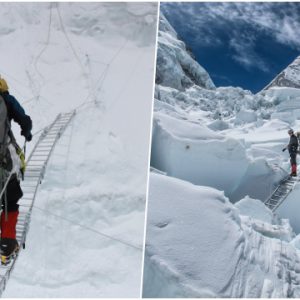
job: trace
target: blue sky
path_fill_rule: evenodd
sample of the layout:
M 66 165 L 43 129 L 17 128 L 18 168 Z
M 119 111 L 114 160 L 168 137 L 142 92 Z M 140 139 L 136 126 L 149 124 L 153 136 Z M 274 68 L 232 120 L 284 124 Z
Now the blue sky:
M 184 41 L 192 50 L 198 62 L 206 69 L 217 86 L 239 86 L 255 93 L 263 88 L 280 72 L 300 54 L 300 3 L 294 2 L 207 2 L 185 2 L 181 3 L 161 2 L 161 10 L 178 34 L 180 39 Z

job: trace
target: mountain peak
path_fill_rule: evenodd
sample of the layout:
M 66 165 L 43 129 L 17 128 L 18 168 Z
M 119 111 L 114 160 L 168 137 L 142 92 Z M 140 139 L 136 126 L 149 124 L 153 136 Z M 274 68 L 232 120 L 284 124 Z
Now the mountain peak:
M 300 56 L 298 56 L 292 63 L 274 78 L 264 89 L 265 90 L 266 90 L 272 87 L 287 87 L 300 88 Z

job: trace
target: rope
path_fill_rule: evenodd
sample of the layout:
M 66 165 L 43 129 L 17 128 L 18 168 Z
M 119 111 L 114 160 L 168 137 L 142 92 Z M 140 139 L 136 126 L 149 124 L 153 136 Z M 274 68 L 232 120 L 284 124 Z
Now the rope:
M 65 27 L 63 21 L 59 7 L 59 3 L 57 3 L 56 6 L 57 13 L 59 18 L 60 25 L 63 33 L 69 45 L 78 64 L 82 72 L 83 76 L 86 80 L 88 87 L 88 88 L 90 91 L 89 95 L 93 95 L 96 100 L 95 90 L 94 92 L 91 88 L 91 77 L 90 79 L 87 72 L 86 72 L 84 67 L 75 49 L 75 48 L 68 35 Z
M 126 76 L 127 80 L 124 83 L 120 89 L 118 93 L 113 100 L 109 108 L 112 109 L 117 102 L 119 101 L 120 97 L 128 85 L 128 83 L 132 80 L 133 76 L 136 71 L 137 67 L 139 64 L 141 60 L 144 55 L 144 51 L 141 50 L 141 51 L 137 58 L 129 75 L 130 76 Z
M 34 66 L 37 72 L 40 76 L 41 77 L 43 77 L 41 73 L 39 71 L 37 67 L 37 64 L 40 58 L 47 48 L 49 44 L 50 40 L 51 27 L 52 21 L 52 4 L 54 3 L 50 3 L 50 10 L 49 21 L 47 37 L 46 41 L 44 46 L 40 52 L 37 56 L 35 60 Z
M 109 71 L 109 69 L 114 61 L 123 50 L 127 44 L 128 42 L 128 37 L 124 42 L 112 57 L 106 65 L 106 66 L 103 72 L 101 73 L 99 79 L 95 81 L 100 83 L 95 85 L 95 86 L 84 101 L 85 103 L 96 91 L 96 90 L 100 89 L 100 93 L 101 92 L 103 85 Z
M 144 52 L 142 49 L 141 51 L 135 62 L 133 67 L 130 73 L 128 80 L 124 83 L 119 92 L 115 97 L 112 102 L 110 106 L 110 108 L 114 108 L 112 107 L 119 101 L 120 97 L 125 89 L 126 88 L 126 84 L 128 84 L 132 78 L 137 66 L 144 54 Z M 127 38 L 124 43 L 111 59 L 108 64 L 108 69 L 112 63 L 125 47 L 130 39 Z M 140 34 L 142 30 L 142 27 L 141 27 L 138 34 Z M 105 77 L 106 77 L 107 74 L 105 74 Z M 104 81 L 105 78 L 102 80 Z M 102 84 L 101 87 L 102 89 Z M 107 71 L 108 73 L 108 70 Z
M 5 218 L 6 222 L 7 220 L 7 204 L 6 189 L 9 182 L 13 174 L 13 172 L 11 171 L 6 181 L 4 182 L 4 170 L 2 168 L 1 173 L 1 186 L 2 190 L 1 191 L 0 195 L 1 203 L 1 210 L 3 205 L 2 200 L 3 194 L 4 196 L 4 202 Z M 3 186 L 3 189 L 2 186 L 3 182 L 4 184 Z M 5 196 L 4 194 L 5 192 Z
M 102 232 L 96 230 L 87 226 L 81 224 L 68 219 L 57 215 L 45 209 L 40 208 L 35 205 L 32 206 L 32 207 L 45 212 L 49 215 L 55 216 L 55 217 L 66 221 L 70 223 L 78 226 L 85 229 L 86 230 L 88 230 L 97 234 L 108 239 L 121 243 L 127 246 L 137 250 L 142 251 L 142 247 L 138 246 L 123 240 L 109 235 Z M 69 145 L 68 144 L 68 153 L 70 149 Z
M 53 213 L 48 210 L 35 206 L 32 207 L 34 208 L 53 216 L 59 219 L 61 219 L 65 221 L 74 225 L 76 225 L 84 229 L 92 232 L 106 238 L 125 245 L 132 248 L 136 250 L 142 251 L 143 249 L 142 247 L 132 244 L 131 243 L 115 237 L 109 235 L 102 232 L 96 230 L 87 226 L 68 219 L 64 217 L 57 215 Z
M 84 101 L 76 107 L 75 106 L 75 110 L 84 106 L 89 103 L 93 103 L 96 101 L 87 101 L 96 91 L 99 87 L 101 92 L 103 85 L 108 73 L 109 69 L 111 65 L 123 50 L 126 46 L 129 40 L 128 41 L 128 37 L 124 42 L 111 58 L 107 64 L 104 70 L 101 74 L 97 82 L 99 81 L 99 85 L 96 85 L 94 89 L 92 89 Z M 63 31 L 68 42 L 69 43 L 74 55 L 79 63 L 81 68 L 82 69 L 85 76 L 86 76 L 86 74 L 81 63 L 79 58 L 67 34 L 63 24 L 62 19 L 59 8 L 57 3 L 56 7 L 60 21 L 61 27 Z M 49 22 L 47 42 L 45 43 L 49 42 L 48 39 L 50 39 L 50 32 L 52 16 L 52 4 L 51 2 L 50 11 Z M 47 125 L 36 132 L 31 135 L 35 136 L 51 125 L 51 124 Z M 117 96 L 113 101 L 113 102 L 111 106 L 113 106 L 122 93 L 122 88 Z M 24 103 L 28 103 L 32 101 L 37 97 L 35 96 Z M 44 47 L 38 56 L 40 57 L 45 50 L 46 47 Z M 133 70 L 132 73 L 134 72 Z
M 6 190 L 7 184 L 8 186 L 9 181 L 13 174 L 13 172 L 10 172 L 9 176 L 5 182 L 4 186 L 0 194 L 0 199 L 1 199 L 3 195 Z
M 87 76 L 83 66 L 77 53 L 67 33 L 64 25 L 63 22 L 60 11 L 59 7 L 59 3 L 56 3 L 56 9 L 58 14 L 59 20 L 61 27 L 61 28 L 68 43 L 73 53 L 73 54 L 77 61 L 85 77 Z
M 31 98 L 30 98 L 27 100 L 23 102 L 22 103 L 23 107 L 26 103 L 27 104 L 35 100 L 36 98 L 36 96 L 35 96 Z

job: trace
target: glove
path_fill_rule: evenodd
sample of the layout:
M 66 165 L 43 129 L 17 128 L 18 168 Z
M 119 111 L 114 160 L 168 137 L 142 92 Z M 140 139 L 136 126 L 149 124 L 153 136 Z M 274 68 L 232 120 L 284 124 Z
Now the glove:
M 285 148 L 283 148 L 282 151 L 283 152 L 287 149 Z
M 26 141 L 30 142 L 32 139 L 32 135 L 30 131 L 26 132 L 22 131 L 21 134 L 22 135 L 25 137 Z

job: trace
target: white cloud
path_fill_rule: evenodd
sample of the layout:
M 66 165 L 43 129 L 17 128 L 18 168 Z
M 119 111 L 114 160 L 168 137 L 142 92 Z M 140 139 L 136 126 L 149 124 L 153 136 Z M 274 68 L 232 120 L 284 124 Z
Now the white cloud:
M 257 67 L 266 72 L 268 71 L 268 67 L 262 60 L 256 52 L 255 48 L 257 43 L 255 30 L 249 31 L 247 36 L 241 36 L 241 31 L 239 26 L 245 25 L 249 27 L 263 32 L 281 43 L 289 46 L 300 51 L 300 17 L 299 13 L 300 9 L 300 3 L 294 2 L 228 2 L 201 2 L 197 3 L 167 3 L 162 3 L 162 11 L 169 15 L 176 15 L 180 20 L 182 26 L 186 26 L 187 33 L 191 26 L 197 29 L 197 38 L 194 40 L 207 46 L 220 45 L 221 42 L 215 38 L 214 30 L 224 30 L 228 36 L 230 41 L 230 47 L 235 50 L 233 58 L 247 68 L 253 67 Z
M 254 67 L 261 70 L 265 72 L 269 72 L 269 68 L 268 66 L 263 59 L 259 57 L 259 56 L 254 50 L 256 40 L 254 39 L 256 38 L 251 35 L 247 35 L 243 34 L 245 35 L 240 35 L 239 38 L 234 38 L 236 37 L 231 38 L 229 43 L 231 48 L 235 51 L 234 52 L 233 59 L 240 63 L 242 65 L 247 69 L 250 69 Z

